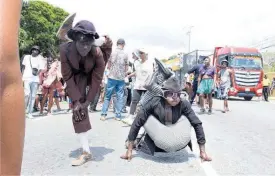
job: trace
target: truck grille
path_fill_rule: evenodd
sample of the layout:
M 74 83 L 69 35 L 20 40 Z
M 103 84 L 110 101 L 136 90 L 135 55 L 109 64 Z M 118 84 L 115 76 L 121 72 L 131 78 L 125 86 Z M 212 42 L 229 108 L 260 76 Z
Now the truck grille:
M 238 86 L 253 87 L 257 86 L 258 83 L 260 78 L 260 72 L 256 72 L 242 71 L 235 71 L 235 81 Z

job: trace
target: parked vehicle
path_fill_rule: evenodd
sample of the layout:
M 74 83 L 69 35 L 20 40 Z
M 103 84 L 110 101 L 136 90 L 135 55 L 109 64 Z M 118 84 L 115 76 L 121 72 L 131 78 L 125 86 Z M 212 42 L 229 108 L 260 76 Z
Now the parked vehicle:
M 220 71 L 221 61 L 225 59 L 229 62 L 229 68 L 231 71 L 233 79 L 233 86 L 229 92 L 229 96 L 239 97 L 243 97 L 245 100 L 250 101 L 253 97 L 258 96 L 256 97 L 262 96 L 263 85 L 262 82 L 264 74 L 263 71 L 263 61 L 261 53 L 255 48 L 233 47 L 216 47 L 214 51 L 213 60 L 213 64 L 216 68 L 218 73 L 219 69 Z

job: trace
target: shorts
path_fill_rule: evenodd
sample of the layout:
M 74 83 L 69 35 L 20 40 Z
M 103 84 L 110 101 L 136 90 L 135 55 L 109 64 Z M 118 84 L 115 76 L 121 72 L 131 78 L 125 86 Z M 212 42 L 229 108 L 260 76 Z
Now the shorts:
M 43 98 L 43 94 L 37 94 L 38 96 L 38 101 L 41 102 L 42 102 Z
M 223 100 L 227 100 L 228 98 L 229 87 L 220 87 L 220 98 Z
M 54 98 L 59 98 L 59 94 L 57 90 L 55 88 L 54 93 Z
M 202 94 L 211 94 L 213 90 L 213 88 L 214 80 L 212 79 L 202 79 L 200 83 L 199 82 L 199 86 L 197 92 L 197 93 Z
M 68 103 L 71 104 L 72 104 L 72 99 L 70 98 L 68 98 Z

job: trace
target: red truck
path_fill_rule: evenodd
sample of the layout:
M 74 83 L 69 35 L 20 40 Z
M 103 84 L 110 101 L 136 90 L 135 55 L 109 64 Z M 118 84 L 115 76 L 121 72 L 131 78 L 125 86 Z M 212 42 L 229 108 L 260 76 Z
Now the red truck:
M 230 90 L 228 95 L 236 97 L 242 97 L 249 102 L 253 97 L 258 96 L 256 97 L 262 96 L 263 85 L 262 82 L 264 74 L 263 71 L 263 61 L 262 56 L 259 51 L 255 48 L 233 47 L 216 47 L 214 51 L 213 60 L 213 64 L 216 68 L 217 73 L 220 69 L 221 61 L 225 59 L 229 62 L 229 68 L 231 71 L 233 79 L 233 86 Z

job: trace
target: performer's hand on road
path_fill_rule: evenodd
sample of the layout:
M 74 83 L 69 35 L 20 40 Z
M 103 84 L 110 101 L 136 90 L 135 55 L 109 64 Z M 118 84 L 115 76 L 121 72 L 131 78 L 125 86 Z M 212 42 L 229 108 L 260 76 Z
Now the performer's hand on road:
M 123 155 L 119 158 L 124 159 L 130 161 L 132 158 L 132 151 L 134 146 L 134 142 L 128 142 L 128 149 L 126 153 L 126 154 Z
M 128 149 L 126 153 L 126 154 L 123 155 L 119 158 L 124 159 L 130 161 L 131 161 L 132 157 L 132 149 Z
M 200 157 L 203 163 L 203 161 L 212 161 L 212 159 L 206 154 L 205 150 L 205 146 L 206 145 L 202 144 L 200 146 L 199 144 L 200 153 Z
M 212 161 L 212 159 L 205 153 L 207 152 L 201 151 L 200 153 L 200 157 L 202 162 L 205 161 Z

